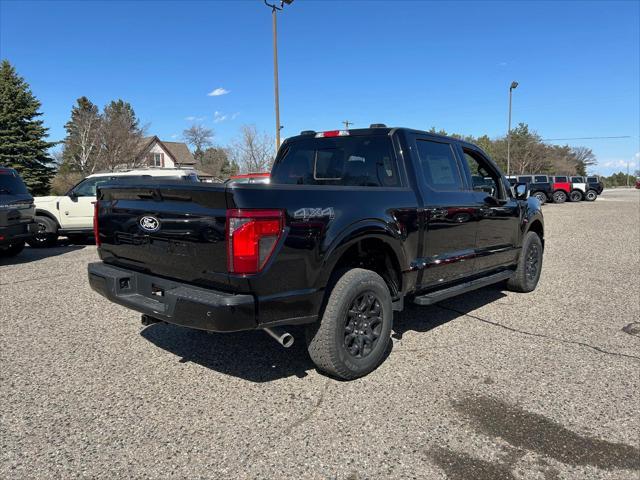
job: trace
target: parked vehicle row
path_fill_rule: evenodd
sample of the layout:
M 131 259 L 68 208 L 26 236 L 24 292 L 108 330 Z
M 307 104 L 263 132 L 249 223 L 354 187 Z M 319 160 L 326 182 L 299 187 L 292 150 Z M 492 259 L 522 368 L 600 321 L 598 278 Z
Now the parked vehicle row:
M 548 202 L 559 203 L 563 203 L 568 200 L 573 202 L 586 201 L 595 201 L 604 189 L 604 185 L 600 179 L 596 176 L 552 176 L 541 174 L 527 175 L 508 176 L 509 182 L 513 185 L 518 182 L 527 184 L 531 195 L 535 197 L 543 204 Z

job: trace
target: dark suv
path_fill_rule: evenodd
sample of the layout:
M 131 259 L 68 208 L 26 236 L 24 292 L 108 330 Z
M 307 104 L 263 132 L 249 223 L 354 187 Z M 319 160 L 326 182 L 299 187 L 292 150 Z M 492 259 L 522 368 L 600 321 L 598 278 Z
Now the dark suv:
M 25 241 L 31 239 L 36 230 L 36 225 L 34 221 L 35 211 L 33 199 L 19 175 L 13 168 L 0 167 L 0 256 L 12 256 L 21 252 L 25 245 Z

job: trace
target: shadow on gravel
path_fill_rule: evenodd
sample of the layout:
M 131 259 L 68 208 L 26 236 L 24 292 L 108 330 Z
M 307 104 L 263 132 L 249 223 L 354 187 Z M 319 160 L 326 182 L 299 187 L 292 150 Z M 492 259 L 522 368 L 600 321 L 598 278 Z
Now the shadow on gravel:
M 396 316 L 393 327 L 393 338 L 400 340 L 406 331 L 427 332 L 483 306 L 506 297 L 498 284 L 480 289 L 431 306 L 423 307 L 413 304 L 409 299 L 405 303 L 405 310 Z M 454 307 L 456 311 L 446 309 Z
M 209 334 L 205 332 L 166 324 L 154 324 L 141 331 L 141 336 L 155 345 L 180 357 L 180 363 L 193 362 L 218 372 L 256 382 L 267 382 L 292 376 L 305 377 L 308 371 L 315 368 L 308 355 L 305 344 L 303 327 L 291 327 L 287 329 L 295 338 L 294 345 L 287 349 L 283 348 L 264 332 L 254 331 L 231 333 Z
M 68 253 L 85 248 L 85 245 L 72 245 L 65 241 L 60 241 L 57 246 L 46 248 L 32 248 L 28 246 L 20 253 L 18 255 L 11 257 L 0 257 L 0 265 L 13 265 L 24 264 L 34 262 L 45 258 L 62 255 Z

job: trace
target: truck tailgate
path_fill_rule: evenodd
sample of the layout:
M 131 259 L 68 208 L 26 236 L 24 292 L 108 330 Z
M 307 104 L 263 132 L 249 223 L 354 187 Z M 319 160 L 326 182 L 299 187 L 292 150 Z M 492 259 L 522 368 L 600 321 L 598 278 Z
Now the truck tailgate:
M 143 185 L 139 182 L 134 185 L 111 185 L 101 188 L 98 197 L 98 221 L 101 246 L 100 257 L 107 263 L 208 287 L 224 286 L 228 283 L 225 235 L 227 201 L 225 185 L 215 184 L 211 185 L 177 181 L 166 181 L 161 184 Z

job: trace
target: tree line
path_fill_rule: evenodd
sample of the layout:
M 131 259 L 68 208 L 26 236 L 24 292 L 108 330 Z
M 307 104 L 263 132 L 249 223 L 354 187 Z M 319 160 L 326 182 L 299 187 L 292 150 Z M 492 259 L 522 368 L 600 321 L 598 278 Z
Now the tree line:
M 69 120 L 65 125 L 66 137 L 60 142 L 47 141 L 47 130 L 41 119 L 41 104 L 31 91 L 29 86 L 8 61 L 4 60 L 0 65 L 0 164 L 16 168 L 33 194 L 62 193 L 73 184 L 91 173 L 137 167 L 146 163 L 143 139 L 148 127 L 141 126 L 132 105 L 121 99 L 111 101 L 101 110 L 86 97 L 80 97 L 72 108 Z M 259 131 L 254 125 L 242 125 L 237 137 L 225 146 L 215 144 L 215 131 L 199 124 L 194 124 L 183 131 L 183 139 L 191 148 L 197 163 L 196 168 L 218 180 L 223 180 L 236 173 L 263 172 L 269 171 L 274 160 L 275 143 L 272 136 Z M 512 174 L 537 173 L 568 175 L 584 175 L 598 163 L 590 148 L 548 144 L 525 123 L 520 123 L 511 131 L 510 170 Z M 488 153 L 506 173 L 507 164 L 507 137 L 490 138 L 486 135 L 477 137 L 438 130 L 432 127 L 429 132 L 457 137 L 475 143 Z M 635 183 L 635 177 L 620 172 L 603 178 L 606 186 L 621 186 Z
M 545 143 L 537 132 L 531 130 L 526 123 L 519 123 L 511 132 L 510 159 L 510 174 L 530 174 L 587 175 L 587 170 L 597 164 L 597 160 L 591 149 L 584 147 L 571 147 L 567 145 L 552 145 Z M 503 172 L 507 172 L 507 135 L 493 139 L 485 135 L 478 137 L 454 133 L 450 134 L 443 130 L 436 130 L 433 126 L 429 131 L 433 133 L 452 136 L 475 144 L 482 148 L 499 166 Z

